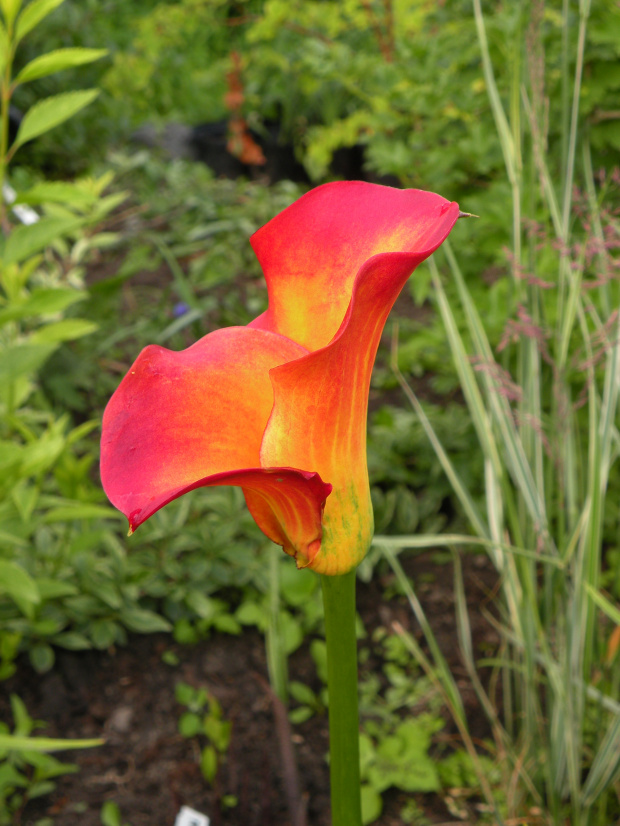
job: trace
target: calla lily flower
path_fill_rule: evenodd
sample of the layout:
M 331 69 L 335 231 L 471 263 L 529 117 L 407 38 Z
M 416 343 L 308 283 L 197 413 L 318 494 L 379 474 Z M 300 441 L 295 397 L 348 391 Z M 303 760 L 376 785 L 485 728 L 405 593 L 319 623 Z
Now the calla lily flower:
M 269 301 L 267 311 L 247 326 L 218 329 L 180 353 L 152 345 L 144 349 L 115 392 L 104 413 L 101 458 L 102 483 L 111 502 L 128 517 L 131 532 L 165 504 L 200 486 L 241 485 L 251 514 L 263 532 L 303 566 L 328 575 L 345 574 L 362 560 L 372 540 L 373 522 L 366 458 L 366 419 L 371 373 L 381 334 L 391 308 L 413 270 L 442 244 L 459 217 L 458 205 L 430 192 L 401 190 L 360 182 L 335 182 L 310 191 L 253 235 L 251 242 L 266 277 Z

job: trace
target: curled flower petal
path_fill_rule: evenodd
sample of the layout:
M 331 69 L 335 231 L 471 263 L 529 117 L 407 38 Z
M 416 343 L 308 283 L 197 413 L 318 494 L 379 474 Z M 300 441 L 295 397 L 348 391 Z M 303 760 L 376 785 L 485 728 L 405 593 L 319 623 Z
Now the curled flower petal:
M 259 450 L 264 429 L 272 408 L 273 392 L 269 377 L 269 368 L 304 355 L 307 351 L 297 344 L 281 336 L 264 331 L 240 327 L 217 330 L 182 352 L 173 352 L 158 346 L 146 347 L 125 377 L 105 410 L 101 451 L 101 472 L 104 488 L 112 503 L 128 517 L 132 530 L 165 504 L 196 487 L 224 483 L 218 480 L 210 482 L 210 477 L 260 467 Z
M 436 248 L 446 235 L 439 239 L 447 220 L 458 207 L 435 194 L 418 190 L 402 190 L 361 182 L 336 182 L 313 189 L 274 218 L 252 236 L 251 243 L 265 274 L 269 296 L 269 309 L 250 326 L 278 332 L 312 350 L 325 346 L 337 332 L 350 302 L 355 279 L 361 267 L 374 255 L 387 252 L 414 252 Z
M 286 468 L 264 468 L 257 472 L 255 478 L 249 478 L 247 470 L 244 479 L 238 483 L 243 487 L 247 505 L 257 524 L 265 534 L 296 560 L 299 569 L 311 565 L 320 549 L 322 541 L 322 518 L 326 500 L 332 490 L 332 485 L 324 483 L 318 474 Z

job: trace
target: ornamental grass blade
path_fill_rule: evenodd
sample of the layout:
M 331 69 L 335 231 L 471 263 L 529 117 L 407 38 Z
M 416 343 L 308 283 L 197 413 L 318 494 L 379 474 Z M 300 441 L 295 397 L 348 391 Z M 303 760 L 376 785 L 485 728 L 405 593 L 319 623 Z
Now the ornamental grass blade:
M 508 467 L 512 478 L 522 496 L 530 515 L 539 531 L 554 553 L 556 552 L 554 543 L 548 532 L 547 519 L 544 503 L 536 486 L 534 478 L 518 434 L 508 401 L 500 392 L 488 369 L 481 372 L 486 399 L 492 418 L 500 433 Z M 442 245 L 456 283 L 476 357 L 480 360 L 482 366 L 493 367 L 496 363 L 481 320 L 449 243 L 447 241 Z M 452 352 L 455 360 L 462 360 L 462 354 Z
M 602 495 L 606 489 L 611 465 L 611 445 L 615 430 L 616 418 L 620 388 L 620 313 L 610 337 L 613 345 L 607 354 L 603 393 L 599 423 L 599 430 L 601 442 L 600 471 L 600 486 Z
M 489 458 L 497 477 L 501 478 L 503 469 L 485 406 L 468 355 L 442 284 L 435 261 L 431 258 L 429 264 L 431 270 L 433 287 L 452 353 L 453 359 L 459 378 L 461 387 L 469 408 L 479 441 L 485 456 Z
M 462 724 L 466 725 L 466 719 L 461 697 L 449 667 L 441 651 L 422 607 L 399 561 L 389 547 L 383 545 L 381 550 L 397 579 L 421 628 L 430 649 L 433 658 L 434 666 L 442 685 L 459 720 Z
M 400 371 L 398 364 L 398 324 L 393 327 L 391 362 L 391 367 L 402 389 L 413 408 L 439 460 L 442 467 L 472 526 L 480 538 L 488 538 L 490 534 L 488 528 L 480 514 L 476 505 L 466 488 L 448 456 L 415 394 Z
M 602 594 L 589 584 L 588 582 L 584 583 L 584 587 L 588 595 L 598 608 L 614 623 L 620 627 L 620 610 L 614 605 Z
M 600 799 L 606 790 L 620 778 L 620 715 L 617 715 L 609 727 L 592 763 L 582 790 L 582 805 L 584 809 L 593 804 Z
M 401 550 L 409 550 L 416 549 L 420 550 L 458 545 L 470 545 L 480 547 L 490 551 L 497 547 L 498 543 L 489 538 L 471 536 L 464 534 L 417 534 L 415 535 L 400 535 L 396 536 L 376 535 L 373 540 L 373 545 L 388 548 L 397 554 Z M 558 558 L 541 554 L 539 552 L 504 543 L 500 543 L 499 547 L 506 553 L 548 564 L 560 570 L 566 569 L 564 563 Z
M 578 315 L 584 342 L 588 366 L 587 374 L 588 388 L 588 424 L 587 499 L 589 506 L 588 518 L 582 540 L 579 547 L 574 573 L 575 583 L 574 643 L 572 647 L 573 655 L 573 674 L 579 674 L 586 682 L 590 679 L 596 640 L 595 611 L 584 587 L 588 584 L 596 589 L 599 583 L 601 559 L 604 499 L 606 485 L 601 485 L 601 436 L 600 423 L 602 419 L 596 387 L 593 354 L 585 314 L 581 307 Z
M 433 658 L 433 663 L 431 664 L 414 638 L 395 622 L 395 630 L 434 684 L 440 688 L 463 740 L 466 749 L 472 761 L 482 791 L 488 805 L 494 813 L 498 826 L 504 826 L 504 821 L 498 808 L 484 769 L 480 764 L 478 755 L 468 730 L 462 699 L 450 670 L 440 650 L 424 611 L 400 563 L 388 547 L 383 547 L 383 552 L 408 600 L 411 607 L 419 623 Z
M 480 0 L 473 0 L 474 14 L 480 48 L 482 56 L 484 77 L 497 131 L 500 141 L 505 164 L 508 176 L 511 182 L 515 181 L 517 175 L 516 166 L 516 157 L 514 141 L 497 86 L 487 40 L 485 23 Z

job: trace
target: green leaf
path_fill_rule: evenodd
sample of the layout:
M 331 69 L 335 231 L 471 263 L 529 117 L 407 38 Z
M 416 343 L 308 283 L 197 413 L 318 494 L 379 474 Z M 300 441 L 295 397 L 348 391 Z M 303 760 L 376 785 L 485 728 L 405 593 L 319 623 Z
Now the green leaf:
M 42 521 L 48 524 L 52 523 L 76 520 L 80 519 L 113 518 L 125 518 L 110 507 L 83 503 L 76 503 L 72 505 L 61 506 L 50 510 L 43 516 Z
M 202 752 L 200 764 L 202 773 L 204 777 L 209 783 L 213 783 L 217 772 L 218 765 L 217 754 L 215 750 L 212 746 L 206 746 Z
M 0 0 L 0 8 L 1 8 L 5 18 L 7 26 L 11 26 L 22 4 L 22 0 Z
M 372 823 L 378 819 L 382 811 L 382 798 L 372 786 L 364 784 L 360 787 L 361 797 L 362 823 L 366 826 Z
M 8 35 L 6 29 L 0 20 L 0 72 L 3 72 L 5 67 L 9 52 L 9 42 Z
M 287 655 L 291 654 L 303 643 L 303 632 L 300 622 L 288 612 L 282 611 L 279 616 L 280 629 L 281 635 L 281 642 Z
M 289 712 L 288 717 L 292 725 L 299 725 L 305 722 L 313 716 L 315 712 L 310 706 L 299 706 Z
M 193 705 L 196 694 L 196 690 L 190 685 L 181 682 L 176 684 L 175 689 L 175 697 L 178 703 L 189 707 Z
M 28 33 L 46 16 L 56 9 L 65 0 L 33 0 L 22 12 L 18 19 L 15 32 L 15 39 L 17 43 L 20 40 Z
M 78 590 L 73 584 L 61 580 L 44 578 L 37 578 L 36 582 L 41 599 L 45 601 L 77 594 Z
M 0 354 L 0 381 L 5 382 L 15 381 L 20 376 L 32 374 L 38 370 L 56 348 L 53 344 L 22 344 Z
M 117 640 L 117 624 L 110 620 L 95 620 L 90 623 L 90 636 L 94 645 L 97 649 L 104 650 L 110 647 Z
M 69 446 L 78 442 L 98 427 L 99 427 L 99 421 L 95 419 L 84 422 L 71 430 L 67 436 L 67 445 Z
M 27 601 L 35 604 L 40 602 L 40 594 L 36 582 L 32 578 L 23 568 L 13 561 L 5 560 L 0 560 L 0 593 L 4 593 L 14 598 Z
M 90 748 L 105 744 L 103 739 L 65 740 L 37 737 L 33 738 L 0 733 L 0 750 L 49 752 L 73 749 Z
M 2 529 L 0 529 L 0 543 L 21 548 L 25 548 L 28 546 L 28 542 L 21 536 Z M 2 444 L 0 441 L 0 445 Z
M 91 103 L 98 95 L 99 91 L 95 89 L 64 93 L 47 98 L 34 104 L 24 117 L 19 128 L 15 141 L 11 148 L 13 151 L 21 145 L 49 131 L 70 118 L 83 108 Z
M 12 790 L 20 787 L 24 787 L 28 785 L 28 780 L 11 765 L 3 760 L 0 764 L 0 795 L 4 798 L 7 790 Z M 0 750 L 5 738 L 12 737 L 11 735 L 0 735 Z
M 31 629 L 33 634 L 40 637 L 48 637 L 57 634 L 65 624 L 66 620 L 58 618 L 44 618 L 32 623 Z
M 103 804 L 100 817 L 102 826 L 121 826 L 121 814 L 118 805 L 113 801 L 108 800 Z
M 183 737 L 190 738 L 199 734 L 202 727 L 202 723 L 200 717 L 196 714 L 192 712 L 186 712 L 180 716 L 178 727 L 179 732 Z
M 75 632 L 64 632 L 54 636 L 53 643 L 56 645 L 69 650 L 87 650 L 92 647 L 91 642 L 82 634 Z
M 12 231 L 6 241 L 2 255 L 4 265 L 22 261 L 39 252 L 58 239 L 81 227 L 86 219 L 79 217 L 51 217 L 42 219 L 35 224 L 27 225 L 21 225 Z
M 266 608 L 246 598 L 240 605 L 235 614 L 236 619 L 243 625 L 255 625 L 262 631 L 266 630 L 269 618 Z
M 13 471 L 21 465 L 23 459 L 24 447 L 23 445 L 5 440 L 0 440 L 0 478 Z M 2 354 L 0 354 L 0 366 L 2 363 Z
M 213 621 L 213 624 L 216 629 L 221 632 L 233 635 L 237 635 L 241 633 L 241 626 L 233 616 L 225 614 L 216 615 Z
M 225 753 L 229 745 L 232 726 L 231 722 L 219 719 L 213 716 L 205 717 L 203 728 L 205 734 L 219 753 Z
M 108 581 L 108 582 L 97 579 L 89 589 L 94 596 L 113 609 L 120 609 L 123 603 L 122 598 L 116 583 Z
M 9 546 L 17 547 L 23 549 L 28 547 L 28 543 L 23 537 L 9 532 L 4 530 L 0 529 L 0 543 L 4 543 Z
M 299 607 L 305 604 L 312 596 L 317 589 L 317 579 L 310 570 L 298 570 L 294 566 L 282 565 L 280 572 L 281 593 L 284 600 L 292 606 Z
M 45 643 L 38 643 L 30 649 L 29 656 L 31 664 L 37 673 L 43 673 L 49 671 L 52 667 L 55 659 L 53 650 L 49 644 Z
M 37 751 L 29 751 L 22 756 L 27 763 L 36 769 L 35 778 L 40 780 L 58 777 L 66 773 L 74 773 L 78 771 L 78 767 L 74 764 L 66 763 L 60 761 L 51 755 Z
M 54 182 L 40 182 L 24 192 L 20 192 L 14 203 L 21 204 L 38 205 L 48 203 L 64 203 L 74 205 L 84 205 L 93 204 L 97 199 L 97 195 L 78 183 Z
M 211 599 L 198 590 L 190 590 L 186 597 L 186 603 L 201 619 L 210 619 L 216 615 L 221 610 L 219 601 L 215 601 Z
M 395 786 L 405 791 L 414 792 L 428 792 L 437 791 L 440 787 L 439 778 L 435 764 L 428 754 L 432 731 L 443 724 L 438 718 L 434 719 L 428 715 L 420 715 L 417 719 L 407 720 L 399 725 L 394 734 L 384 737 L 377 746 L 376 759 L 368 768 L 367 777 L 372 786 L 379 791 Z
M 21 84 L 70 68 L 89 63 L 100 59 L 107 54 L 107 49 L 77 48 L 62 48 L 37 57 L 27 64 L 16 77 L 15 84 Z
M 7 322 L 60 313 L 73 304 L 86 299 L 86 294 L 76 290 L 53 288 L 41 288 L 36 290 L 25 300 L 19 303 L 14 302 L 0 312 L 0 325 Z
M 37 440 L 24 446 L 23 450 L 21 472 L 23 476 L 39 473 L 48 470 L 58 458 L 64 447 L 64 441 L 63 436 L 47 432 Z M 29 508 L 34 508 L 35 501 L 25 497 L 22 501 L 22 508 L 26 514 Z
M 26 736 L 31 733 L 34 723 L 30 716 L 24 703 L 18 695 L 12 694 L 10 698 L 11 709 L 15 726 L 15 734 Z
M 297 681 L 291 681 L 289 684 L 289 691 L 291 695 L 298 703 L 313 706 L 316 702 L 316 697 L 313 691 L 306 685 Z
M 56 343 L 73 340 L 89 335 L 98 329 L 98 325 L 96 323 L 82 319 L 67 319 L 41 328 L 31 335 L 31 340 L 37 343 Z
M 55 787 L 55 783 L 52 781 L 39 781 L 31 784 L 28 789 L 28 795 L 29 799 L 34 799 L 51 793 Z
M 151 611 L 146 609 L 134 608 L 128 608 L 121 613 L 120 618 L 123 623 L 132 631 L 139 633 L 150 633 L 170 631 L 171 627 L 170 623 L 162 617 Z
M 182 619 L 175 622 L 173 634 L 175 641 L 183 645 L 191 645 L 197 643 L 200 637 L 197 631 L 187 619 Z
M 316 666 L 318 676 L 323 683 L 327 684 L 327 653 L 326 642 L 316 639 L 310 643 L 310 652 Z

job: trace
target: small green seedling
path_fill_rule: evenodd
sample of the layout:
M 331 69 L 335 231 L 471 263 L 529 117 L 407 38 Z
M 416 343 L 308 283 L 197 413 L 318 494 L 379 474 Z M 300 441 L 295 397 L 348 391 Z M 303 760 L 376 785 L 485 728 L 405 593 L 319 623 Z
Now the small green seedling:
M 232 723 L 223 719 L 222 709 L 217 699 L 203 688 L 196 688 L 184 683 L 178 683 L 175 690 L 176 699 L 181 705 L 186 706 L 188 710 L 182 714 L 179 720 L 179 731 L 185 738 L 205 737 L 207 741 L 201 749 L 200 767 L 204 778 L 210 784 L 214 783 L 219 767 L 227 752 L 230 742 Z
M 130 824 L 122 820 L 120 808 L 114 801 L 108 800 L 102 806 L 100 817 L 102 826 L 130 826 Z

